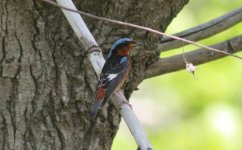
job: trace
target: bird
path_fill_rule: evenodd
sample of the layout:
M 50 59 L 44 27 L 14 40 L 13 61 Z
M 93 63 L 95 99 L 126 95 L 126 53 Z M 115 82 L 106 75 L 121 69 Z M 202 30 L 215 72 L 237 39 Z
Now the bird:
M 97 114 L 100 107 L 104 106 L 107 102 L 109 98 L 114 92 L 119 90 L 123 85 L 128 76 L 129 72 L 131 68 L 131 62 L 129 54 L 130 50 L 136 46 L 141 45 L 143 44 L 141 42 L 137 42 L 129 38 L 123 38 L 118 40 L 117 40 L 112 46 L 110 50 L 106 61 L 102 69 L 102 70 L 96 89 L 95 99 L 92 110 L 91 114 L 91 118 L 95 118 Z

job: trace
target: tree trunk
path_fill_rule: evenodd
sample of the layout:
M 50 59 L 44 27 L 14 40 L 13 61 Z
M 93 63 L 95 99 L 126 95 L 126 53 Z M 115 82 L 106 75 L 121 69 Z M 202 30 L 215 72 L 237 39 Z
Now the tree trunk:
M 91 123 L 89 116 L 94 97 L 95 87 L 97 82 L 97 78 L 80 42 L 75 35 L 59 8 L 54 7 L 37 1 L 25 0 L 18 1 L 12 0 L 0 0 L 0 34 L 0 114 L 0 149 L 6 150 L 15 149 L 25 150 L 32 149 L 47 150 L 62 149 L 68 150 L 81 149 L 99 150 L 106 149 L 110 149 L 114 137 L 117 131 L 120 120 L 118 112 L 111 103 L 102 108 L 96 121 Z M 126 1 L 120 0 L 112 1 L 76 0 L 75 3 L 80 9 L 97 15 L 120 20 L 151 27 L 163 31 L 171 21 L 187 2 L 187 0 L 152 0 L 148 3 L 144 0 L 132 0 Z M 151 64 L 159 59 L 159 54 L 150 50 L 157 45 L 161 38 L 142 31 L 122 27 L 88 18 L 84 18 L 103 51 L 106 54 L 114 41 L 122 37 L 132 37 L 137 40 L 145 42 L 145 49 L 134 52 L 133 58 L 133 69 L 124 91 L 128 98 L 132 92 L 142 80 L 143 76 L 142 72 Z

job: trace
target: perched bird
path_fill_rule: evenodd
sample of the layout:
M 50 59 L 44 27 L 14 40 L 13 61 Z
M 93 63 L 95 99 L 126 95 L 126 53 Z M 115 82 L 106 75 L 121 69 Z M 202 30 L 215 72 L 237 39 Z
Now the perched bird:
M 96 92 L 95 100 L 91 114 L 91 118 L 95 118 L 99 108 L 105 104 L 113 92 L 114 92 L 120 89 L 124 83 L 128 76 L 129 71 L 131 66 L 130 64 L 129 51 L 134 47 L 138 45 L 140 45 L 140 43 L 128 38 L 123 38 L 118 40 L 112 45 L 108 57 L 102 69 L 102 74 L 101 72 L 100 78 L 97 85 Z

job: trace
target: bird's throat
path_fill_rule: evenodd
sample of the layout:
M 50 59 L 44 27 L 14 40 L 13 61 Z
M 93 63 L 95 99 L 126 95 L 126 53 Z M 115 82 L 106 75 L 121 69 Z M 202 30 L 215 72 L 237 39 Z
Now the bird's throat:
M 129 54 L 129 50 L 131 49 L 126 49 L 124 50 L 118 50 L 118 53 L 117 54 L 121 56 L 128 56 Z

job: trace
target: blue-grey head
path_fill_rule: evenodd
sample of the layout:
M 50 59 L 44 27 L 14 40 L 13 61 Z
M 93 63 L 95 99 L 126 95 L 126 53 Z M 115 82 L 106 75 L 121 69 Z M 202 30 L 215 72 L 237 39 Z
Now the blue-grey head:
M 108 57 L 112 57 L 110 56 L 115 55 L 127 56 L 129 53 L 129 52 L 131 49 L 132 48 L 138 45 L 142 45 L 142 44 L 133 40 L 129 38 L 124 38 L 117 40 L 112 46 L 109 53 Z

